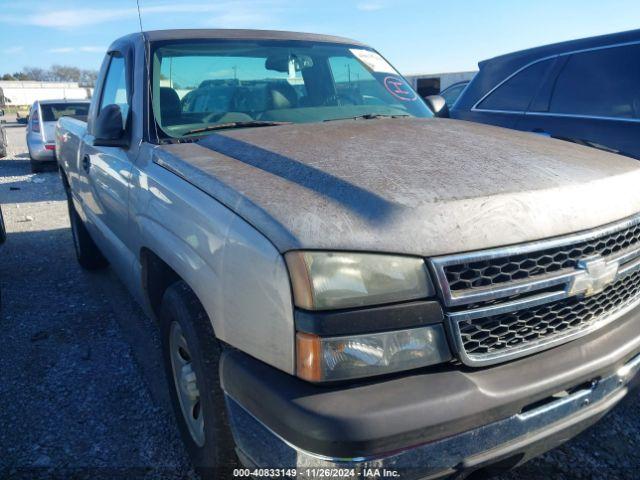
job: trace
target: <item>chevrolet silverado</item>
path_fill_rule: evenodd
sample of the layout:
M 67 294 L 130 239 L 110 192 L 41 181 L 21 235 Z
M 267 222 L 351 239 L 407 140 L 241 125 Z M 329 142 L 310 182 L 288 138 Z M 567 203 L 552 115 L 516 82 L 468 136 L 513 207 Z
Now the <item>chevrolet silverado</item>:
M 86 122 L 66 117 L 57 122 L 56 146 L 78 260 L 87 270 L 111 266 L 152 318 L 158 319 L 171 397 L 182 436 L 198 471 L 204 475 L 249 474 L 311 478 L 320 476 L 430 478 L 512 468 L 563 442 L 603 417 L 633 387 L 640 364 L 640 169 L 637 161 L 574 144 L 490 126 L 437 118 L 397 70 L 372 48 L 353 40 L 319 35 L 269 31 L 217 30 L 168 30 L 136 33 L 116 40 L 106 53 Z

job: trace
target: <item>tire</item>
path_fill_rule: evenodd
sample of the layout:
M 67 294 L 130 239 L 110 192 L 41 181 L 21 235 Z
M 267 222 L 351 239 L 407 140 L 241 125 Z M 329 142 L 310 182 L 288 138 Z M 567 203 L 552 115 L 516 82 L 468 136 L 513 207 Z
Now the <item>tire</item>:
M 196 470 L 202 478 L 231 479 L 233 469 L 238 465 L 233 438 L 229 425 L 224 397 L 219 378 L 219 362 L 223 347 L 216 338 L 208 316 L 194 293 L 182 280 L 170 286 L 164 294 L 159 315 L 164 363 L 172 404 L 181 435 Z M 185 418 L 190 412 L 192 423 Z M 183 347 L 181 352 L 177 347 Z
M 67 202 L 71 226 L 73 241 L 77 259 L 80 265 L 87 270 L 95 270 L 102 269 L 110 265 L 91 237 L 78 213 L 77 212 L 70 197 L 70 193 L 67 191 Z

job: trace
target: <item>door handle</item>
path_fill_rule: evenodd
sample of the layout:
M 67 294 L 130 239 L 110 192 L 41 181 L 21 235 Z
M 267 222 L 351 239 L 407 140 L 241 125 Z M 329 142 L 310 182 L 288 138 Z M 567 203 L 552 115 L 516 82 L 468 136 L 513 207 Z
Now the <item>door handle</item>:
M 91 161 L 89 155 L 85 155 L 83 158 L 82 162 L 82 166 L 84 170 L 88 173 L 90 169 L 91 165 Z

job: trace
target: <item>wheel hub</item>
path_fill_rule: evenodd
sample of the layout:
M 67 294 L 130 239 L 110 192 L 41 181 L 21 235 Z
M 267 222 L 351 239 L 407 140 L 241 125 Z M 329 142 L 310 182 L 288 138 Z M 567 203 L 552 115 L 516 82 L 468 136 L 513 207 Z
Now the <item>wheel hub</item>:
M 171 326 L 170 335 L 170 351 L 173 379 L 183 418 L 193 440 L 198 446 L 202 447 L 205 441 L 204 430 L 204 421 L 201 402 L 201 398 L 197 379 L 192 360 L 191 351 L 183 334 L 182 329 L 178 323 L 174 321 Z
M 197 381 L 195 371 L 194 373 L 191 364 L 187 364 L 182 366 L 181 370 L 180 381 L 180 385 L 183 392 L 188 397 L 193 400 L 198 399 L 200 395 L 197 385 Z

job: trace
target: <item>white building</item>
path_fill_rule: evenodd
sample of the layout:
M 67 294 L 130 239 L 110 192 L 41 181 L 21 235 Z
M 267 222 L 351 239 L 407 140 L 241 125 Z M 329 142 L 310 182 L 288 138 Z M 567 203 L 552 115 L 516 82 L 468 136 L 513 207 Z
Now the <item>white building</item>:
M 91 97 L 93 89 L 80 86 L 77 82 L 49 82 L 27 81 L 0 81 L 0 96 L 4 94 L 6 105 L 21 106 L 30 105 L 37 100 L 66 99 L 87 99 Z
M 465 71 L 463 72 L 450 72 L 444 73 L 422 74 L 406 75 L 405 77 L 412 85 L 417 92 L 423 97 L 430 95 L 437 94 L 453 84 L 458 82 L 471 80 L 478 71 Z

